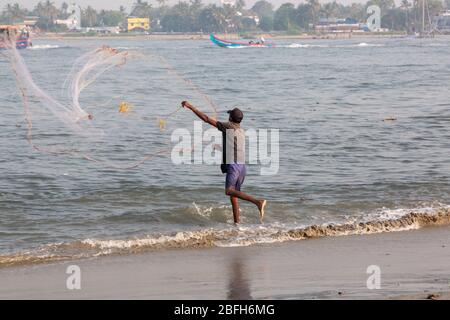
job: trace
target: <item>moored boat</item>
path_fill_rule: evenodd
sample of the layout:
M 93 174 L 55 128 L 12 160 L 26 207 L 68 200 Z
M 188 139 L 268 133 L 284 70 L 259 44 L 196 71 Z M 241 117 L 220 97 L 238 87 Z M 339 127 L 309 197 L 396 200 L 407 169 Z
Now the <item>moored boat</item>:
M 24 49 L 32 45 L 30 40 L 30 36 L 28 31 L 24 29 L 20 29 L 20 28 L 16 26 L 4 25 L 0 25 L 0 49 L 4 49 L 6 47 L 5 40 L 10 39 L 15 39 L 16 47 L 18 49 Z
M 213 34 L 211 34 L 210 37 L 211 41 L 215 44 L 221 47 L 237 48 L 238 47 L 275 47 L 275 44 L 266 42 L 262 37 L 260 40 L 253 41 L 253 40 L 247 42 L 241 41 L 232 41 L 221 39 L 217 37 Z

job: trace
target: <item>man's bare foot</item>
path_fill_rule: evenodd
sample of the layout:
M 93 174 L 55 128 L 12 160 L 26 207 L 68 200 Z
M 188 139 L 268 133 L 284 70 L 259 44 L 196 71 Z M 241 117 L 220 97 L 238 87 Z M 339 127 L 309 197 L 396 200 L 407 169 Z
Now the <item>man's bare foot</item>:
M 266 204 L 267 204 L 267 200 L 261 200 L 258 206 L 260 218 L 261 223 L 262 222 L 264 217 L 265 212 L 264 212 Z

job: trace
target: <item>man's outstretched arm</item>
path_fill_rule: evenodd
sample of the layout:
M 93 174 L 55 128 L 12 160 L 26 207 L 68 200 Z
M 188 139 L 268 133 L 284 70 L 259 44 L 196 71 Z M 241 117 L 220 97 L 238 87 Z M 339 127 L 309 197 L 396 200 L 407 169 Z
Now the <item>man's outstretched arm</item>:
M 215 119 L 211 118 L 188 102 L 186 101 L 184 101 L 181 103 L 183 107 L 189 109 L 195 113 L 200 119 L 209 124 L 215 127 L 217 127 L 217 122 Z

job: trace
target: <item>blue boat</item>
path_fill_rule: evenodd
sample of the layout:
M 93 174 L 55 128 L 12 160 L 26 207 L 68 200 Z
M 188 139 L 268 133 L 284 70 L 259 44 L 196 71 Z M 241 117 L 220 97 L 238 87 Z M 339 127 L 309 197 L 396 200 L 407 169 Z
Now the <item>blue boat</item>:
M 213 34 L 210 34 L 210 40 L 215 44 L 221 47 L 233 48 L 244 47 L 275 47 L 275 44 L 266 42 L 262 39 L 258 41 L 254 41 L 252 40 L 248 42 L 240 41 L 234 41 L 224 40 L 217 37 Z
M 30 39 L 29 33 L 27 31 L 23 30 L 19 30 L 18 27 L 14 26 L 0 26 L 0 49 L 5 49 L 4 37 L 12 37 L 10 38 L 16 37 L 16 48 L 19 49 L 24 49 L 32 45 Z

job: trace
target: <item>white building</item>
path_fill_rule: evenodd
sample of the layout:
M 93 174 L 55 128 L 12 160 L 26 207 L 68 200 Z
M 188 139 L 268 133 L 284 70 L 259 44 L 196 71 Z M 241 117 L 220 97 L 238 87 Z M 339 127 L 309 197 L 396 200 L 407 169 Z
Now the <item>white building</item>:
M 71 13 L 70 15 L 67 19 L 63 20 L 56 20 L 55 23 L 61 25 L 66 25 L 67 29 L 71 31 L 80 31 L 82 27 L 81 26 L 81 8 L 77 5 L 74 3 L 69 7 L 68 11 Z

